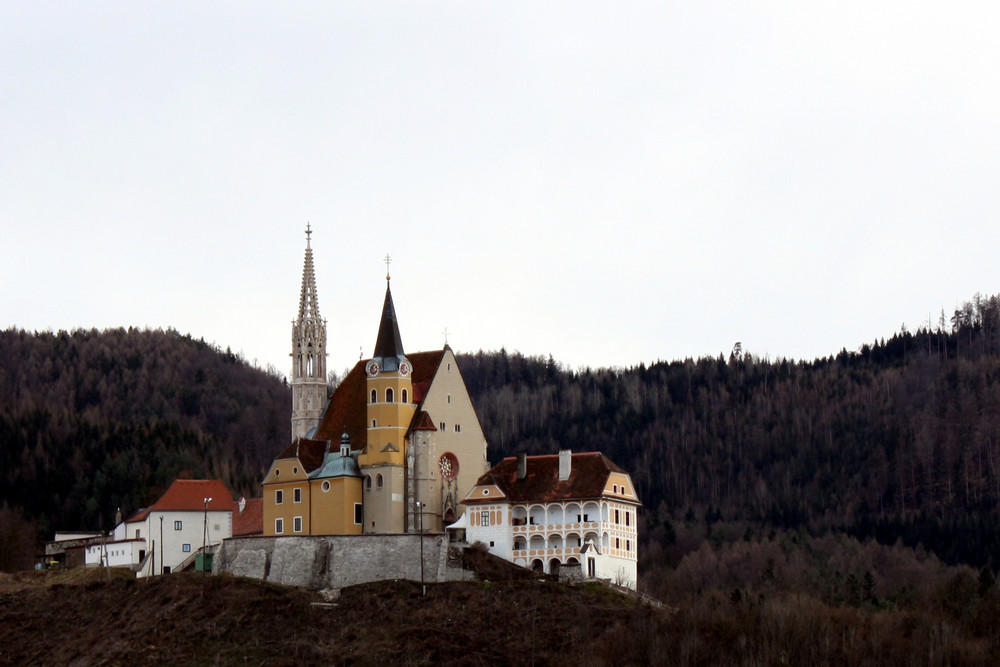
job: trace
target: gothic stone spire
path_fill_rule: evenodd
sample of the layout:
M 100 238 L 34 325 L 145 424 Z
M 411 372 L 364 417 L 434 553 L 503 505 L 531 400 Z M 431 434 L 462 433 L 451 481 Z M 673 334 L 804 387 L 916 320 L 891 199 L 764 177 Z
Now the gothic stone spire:
M 311 245 L 311 225 L 307 225 L 306 233 L 307 239 L 298 317 L 292 324 L 292 355 L 293 360 L 292 377 L 292 438 L 308 437 L 317 426 L 326 405 L 326 322 L 320 317 Z
M 319 320 L 320 316 L 312 252 L 310 240 L 311 234 L 311 225 L 307 223 L 306 233 L 307 239 L 307 246 L 305 250 L 305 255 L 298 318 L 299 323 L 309 320 Z

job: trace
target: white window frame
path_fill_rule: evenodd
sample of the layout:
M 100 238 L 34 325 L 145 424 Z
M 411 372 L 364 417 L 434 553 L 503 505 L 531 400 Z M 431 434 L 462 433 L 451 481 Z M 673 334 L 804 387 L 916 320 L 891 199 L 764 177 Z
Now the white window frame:
M 303 524 L 301 516 L 294 516 L 293 519 L 293 533 L 299 533 L 303 532 Z
M 283 518 L 275 518 L 275 534 L 283 534 Z

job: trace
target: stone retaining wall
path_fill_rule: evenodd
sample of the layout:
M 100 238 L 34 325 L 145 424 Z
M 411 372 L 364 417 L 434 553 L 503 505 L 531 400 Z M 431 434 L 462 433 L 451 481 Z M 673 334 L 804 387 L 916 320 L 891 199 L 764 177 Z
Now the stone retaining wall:
M 448 555 L 449 544 L 445 535 L 418 535 L 395 535 L 243 537 L 225 539 L 214 558 L 213 571 L 317 590 L 342 587 L 379 580 L 402 579 L 421 581 L 420 551 L 423 546 L 423 581 L 431 582 L 473 580 L 475 575 L 455 565 L 457 559 Z

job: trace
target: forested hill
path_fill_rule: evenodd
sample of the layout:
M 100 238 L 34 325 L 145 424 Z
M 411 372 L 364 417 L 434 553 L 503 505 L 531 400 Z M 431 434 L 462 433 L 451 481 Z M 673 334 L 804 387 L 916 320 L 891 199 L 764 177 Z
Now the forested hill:
M 816 535 L 839 530 L 892 545 L 899 538 L 912 547 L 919 543 L 949 562 L 997 567 L 1000 550 L 1000 297 L 976 298 L 935 327 L 897 333 L 888 339 L 808 363 L 765 359 L 737 350 L 725 357 L 657 363 L 628 369 L 567 370 L 552 359 L 500 352 L 460 355 L 461 367 L 488 438 L 492 463 L 511 453 L 601 450 L 632 474 L 645 504 L 644 557 L 657 553 L 650 545 L 671 543 L 674 528 L 699 522 L 707 536 L 714 526 L 806 529 Z M 290 392 L 282 377 L 252 367 L 238 356 L 175 331 L 120 330 L 37 333 L 0 331 L 0 504 L 25 513 L 44 531 L 109 526 L 116 506 L 128 512 L 151 502 L 179 473 L 222 478 L 237 494 L 258 495 L 261 472 L 288 438 Z
M 948 561 L 997 566 L 1000 549 L 1000 297 L 976 297 L 934 328 L 900 332 L 886 340 L 810 362 L 763 359 L 737 349 L 727 357 L 665 362 L 623 370 L 565 370 L 550 358 L 531 358 L 504 352 L 461 356 L 461 366 L 489 439 L 491 462 L 516 452 L 550 453 L 560 448 L 603 451 L 632 474 L 651 520 L 647 537 L 656 540 L 667 518 L 811 529 L 815 534 L 838 529 L 891 544 L 900 538 L 911 547 L 921 543 Z
M 179 473 L 222 478 L 235 493 L 258 495 L 260 470 L 270 461 L 276 448 L 287 441 L 290 416 L 290 392 L 282 377 L 254 368 L 236 354 L 171 331 L 127 329 L 34 333 L 11 329 L 0 332 L 0 502 L 33 518 L 50 540 L 52 529 L 92 529 L 110 525 L 117 507 L 128 513 L 153 501 Z

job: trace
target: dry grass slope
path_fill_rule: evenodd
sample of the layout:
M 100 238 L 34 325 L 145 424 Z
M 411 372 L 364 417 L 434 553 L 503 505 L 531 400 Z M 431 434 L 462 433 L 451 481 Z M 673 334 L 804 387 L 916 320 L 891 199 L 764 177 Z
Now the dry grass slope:
M 742 599 L 708 596 L 677 611 L 651 608 L 594 583 L 568 586 L 542 578 L 429 585 L 425 598 L 417 582 L 385 582 L 345 588 L 335 606 L 316 606 L 317 593 L 231 577 L 182 574 L 148 580 L 118 578 L 98 583 L 96 571 L 70 575 L 80 582 L 71 584 L 57 576 L 25 574 L 0 578 L 0 664 L 88 665 L 239 664 L 270 665 L 370 664 L 547 665 L 656 664 L 965 665 L 990 664 L 997 648 L 930 617 L 914 613 L 866 612 L 852 607 L 830 607 L 810 598 Z

